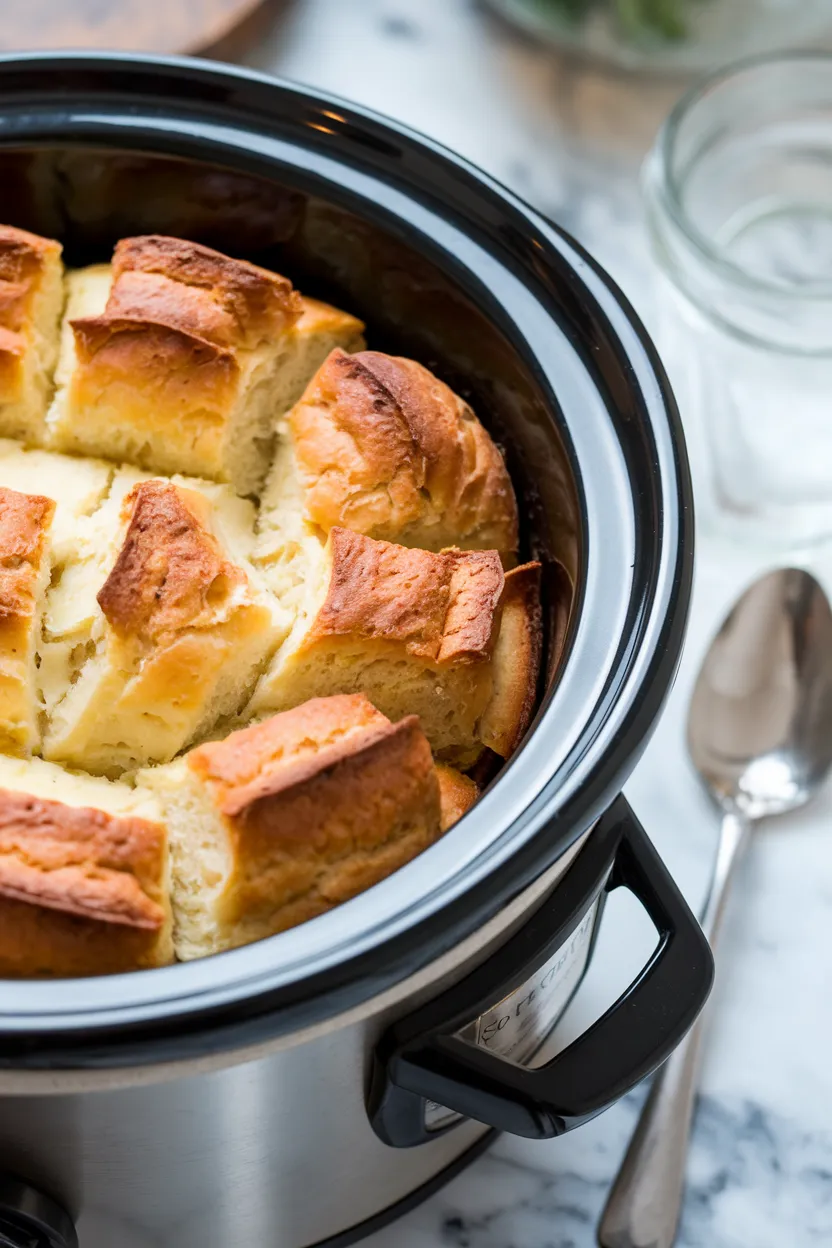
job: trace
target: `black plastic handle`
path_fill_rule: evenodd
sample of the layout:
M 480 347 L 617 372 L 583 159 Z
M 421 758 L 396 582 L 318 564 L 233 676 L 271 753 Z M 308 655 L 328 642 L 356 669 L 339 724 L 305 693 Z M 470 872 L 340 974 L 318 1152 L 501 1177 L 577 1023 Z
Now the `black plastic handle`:
M 53 1199 L 17 1176 L 0 1172 L 0 1248 L 78 1248 L 77 1235 L 70 1215 Z
M 369 1116 L 378 1135 L 391 1146 L 408 1147 L 437 1137 L 452 1126 L 437 1131 L 426 1128 L 425 1105 L 428 1100 L 497 1129 L 529 1138 L 549 1138 L 574 1128 L 606 1109 L 660 1065 L 687 1032 L 707 999 L 713 979 L 713 957 L 700 927 L 624 797 L 619 797 L 593 830 L 589 840 L 550 897 L 521 930 L 467 978 L 398 1023 L 383 1038 L 376 1053 L 369 1100 Z M 522 985 L 560 949 L 601 893 L 624 886 L 640 900 L 656 928 L 660 939 L 651 959 L 627 990 L 597 1022 L 546 1065 L 527 1069 L 457 1034 Z

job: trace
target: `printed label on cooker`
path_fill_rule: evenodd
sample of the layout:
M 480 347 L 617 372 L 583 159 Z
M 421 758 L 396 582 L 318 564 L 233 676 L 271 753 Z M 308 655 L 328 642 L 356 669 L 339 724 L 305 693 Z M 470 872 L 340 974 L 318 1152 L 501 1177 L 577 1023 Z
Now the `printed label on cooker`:
M 532 977 L 461 1032 L 462 1037 L 520 1065 L 528 1062 L 543 1043 L 560 1017 L 586 967 L 594 925 L 600 902 L 596 902 L 568 939 Z M 427 1101 L 425 1111 L 426 1130 L 437 1130 L 460 1120 L 462 1116 L 433 1101 Z

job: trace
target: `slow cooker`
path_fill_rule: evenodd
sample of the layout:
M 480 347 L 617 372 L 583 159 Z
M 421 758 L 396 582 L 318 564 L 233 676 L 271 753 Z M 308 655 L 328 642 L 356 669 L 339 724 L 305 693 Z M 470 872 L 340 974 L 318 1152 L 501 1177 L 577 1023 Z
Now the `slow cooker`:
M 525 551 L 544 562 L 547 661 L 536 717 L 521 748 L 470 813 L 421 858 L 346 905 L 274 938 L 203 961 L 129 975 L 45 983 L 4 981 L 0 998 L 0 1243 L 19 1248 L 244 1248 L 351 1244 L 432 1191 L 504 1131 L 538 1139 L 563 1133 L 605 1109 L 663 1061 L 691 1024 L 709 992 L 713 962 L 700 929 L 620 792 L 657 719 L 679 660 L 691 588 L 693 507 L 682 433 L 668 383 L 647 337 L 617 288 L 573 240 L 498 185 L 431 141 L 346 103 L 288 83 L 203 62 L 80 54 L 0 59 L 0 220 L 61 238 L 70 265 L 105 258 L 119 236 L 153 231 L 190 237 L 287 273 L 306 293 L 337 302 L 365 319 L 373 347 L 418 358 L 466 396 L 505 448 L 522 507 Z M 607 893 L 620 886 L 633 891 L 657 929 L 655 951 L 635 981 L 597 1023 L 559 1053 L 540 1049 L 587 969 Z

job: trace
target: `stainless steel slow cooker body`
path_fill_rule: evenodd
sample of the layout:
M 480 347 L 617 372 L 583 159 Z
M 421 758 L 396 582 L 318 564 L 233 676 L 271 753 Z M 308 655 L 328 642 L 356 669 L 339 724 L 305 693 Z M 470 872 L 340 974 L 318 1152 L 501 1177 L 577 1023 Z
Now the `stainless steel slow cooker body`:
M 285 271 L 308 293 L 337 301 L 365 318 L 373 347 L 416 356 L 468 396 L 504 445 L 521 499 L 526 550 L 544 561 L 547 658 L 538 714 L 522 748 L 470 814 L 419 860 L 333 913 L 265 942 L 197 963 L 127 976 L 53 983 L 2 983 L 0 1006 L 0 1243 L 92 1248 L 234 1248 L 256 1242 L 279 1248 L 351 1243 L 457 1169 L 497 1128 L 540 1137 L 565 1131 L 609 1105 L 662 1060 L 692 1022 L 709 989 L 713 964 L 699 928 L 619 792 L 653 726 L 678 663 L 690 592 L 693 534 L 690 487 L 678 415 L 651 345 L 618 291 L 577 245 L 502 188 L 427 140 L 346 104 L 291 85 L 201 62 L 82 55 L 0 58 L 0 219 L 62 238 L 69 264 L 102 258 L 121 235 L 157 231 L 194 238 Z M 598 1023 L 560 1054 L 540 1059 L 540 1043 L 582 979 L 607 890 L 620 885 L 635 891 L 657 927 L 657 949 L 637 981 Z

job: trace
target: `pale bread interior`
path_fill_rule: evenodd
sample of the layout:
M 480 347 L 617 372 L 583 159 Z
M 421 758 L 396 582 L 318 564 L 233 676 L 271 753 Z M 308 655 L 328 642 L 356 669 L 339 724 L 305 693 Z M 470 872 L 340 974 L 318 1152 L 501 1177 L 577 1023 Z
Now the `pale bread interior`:
M 235 937 L 235 925 L 225 923 L 222 916 L 222 901 L 234 871 L 234 855 L 228 832 L 207 790 L 190 769 L 184 759 L 179 758 L 164 766 L 154 767 L 138 773 L 140 779 L 157 797 L 164 810 L 170 841 L 172 890 L 174 910 L 174 940 L 178 958 L 186 962 L 246 942 Z
M 0 755 L 0 787 L 27 792 L 39 798 L 60 802 L 73 806 L 99 809 L 115 816 L 136 816 L 156 822 L 162 822 L 162 811 L 157 799 L 146 786 L 111 780 L 68 769 L 38 758 L 26 760 Z
M 57 503 L 53 535 L 56 562 L 60 564 L 72 555 L 76 538 L 76 525 L 78 521 L 93 514 L 107 495 L 115 469 L 113 465 L 100 460 L 67 456 L 37 449 L 28 449 L 12 439 L 0 439 L 0 485 L 25 493 L 46 495 Z

